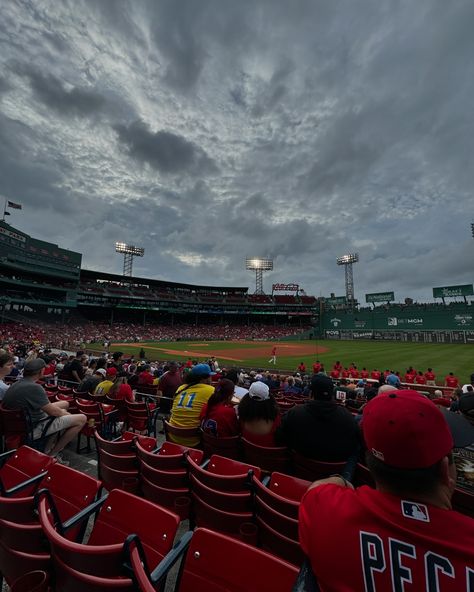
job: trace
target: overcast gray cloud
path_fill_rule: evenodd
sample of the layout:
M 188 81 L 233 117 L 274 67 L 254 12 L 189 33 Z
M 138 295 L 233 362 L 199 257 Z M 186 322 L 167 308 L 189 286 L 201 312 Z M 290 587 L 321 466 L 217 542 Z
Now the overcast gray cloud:
M 34 3 L 14 0 L 3 4 L 0 25 L 0 195 L 23 204 L 23 211 L 13 211 L 8 222 L 32 235 L 82 252 L 85 267 L 120 273 L 121 262 L 112 245 L 119 239 L 146 247 L 145 258 L 135 261 L 135 273 L 167 280 L 199 284 L 253 286 L 253 276 L 244 269 L 245 256 L 273 256 L 275 270 L 264 279 L 267 290 L 273 282 L 296 282 L 312 294 L 344 293 L 344 274 L 334 260 L 346 251 L 358 251 L 361 258 L 354 271 L 356 293 L 395 290 L 397 297 L 431 298 L 431 286 L 473 282 L 473 244 L 469 226 L 473 211 L 474 91 L 474 6 L 470 1 L 310 0 L 198 0 L 84 0 Z

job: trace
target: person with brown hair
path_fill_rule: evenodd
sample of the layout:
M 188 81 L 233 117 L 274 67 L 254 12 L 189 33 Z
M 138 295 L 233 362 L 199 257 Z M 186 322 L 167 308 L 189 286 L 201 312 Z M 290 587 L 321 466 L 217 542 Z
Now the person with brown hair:
M 238 435 L 240 431 L 236 411 L 232 401 L 234 390 L 234 384 L 231 380 L 225 379 L 221 379 L 217 385 L 215 391 L 204 406 L 201 412 L 201 427 L 203 431 L 217 437 L 229 437 Z

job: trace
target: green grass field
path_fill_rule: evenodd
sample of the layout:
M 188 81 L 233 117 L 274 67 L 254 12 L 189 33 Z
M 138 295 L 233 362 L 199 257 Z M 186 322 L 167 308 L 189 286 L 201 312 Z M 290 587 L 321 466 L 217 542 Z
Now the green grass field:
M 231 342 L 148 342 L 143 346 L 148 360 L 186 359 L 190 357 L 202 361 L 213 355 L 218 359 L 221 367 L 274 368 L 268 364 L 272 345 L 277 346 L 277 363 L 274 369 L 294 371 L 300 361 L 304 361 L 309 372 L 313 362 L 317 359 L 324 364 L 327 370 L 339 359 L 344 366 L 354 362 L 360 370 L 364 366 L 369 370 L 375 368 L 383 370 L 387 368 L 404 373 L 409 364 L 424 371 L 429 367 L 433 368 L 438 378 L 442 379 L 450 371 L 454 372 L 462 382 L 468 381 L 470 375 L 474 370 L 474 345 L 429 344 L 385 342 L 327 341 L 273 342 L 257 342 L 247 343 Z M 122 351 L 127 354 L 134 354 L 137 359 L 141 345 L 122 344 L 112 346 L 111 351 Z M 305 347 L 305 354 L 285 355 L 285 350 L 293 345 Z M 87 348 L 102 352 L 102 344 L 92 344 Z M 173 350 L 167 354 L 163 349 Z M 194 355 L 195 351 L 203 355 Z

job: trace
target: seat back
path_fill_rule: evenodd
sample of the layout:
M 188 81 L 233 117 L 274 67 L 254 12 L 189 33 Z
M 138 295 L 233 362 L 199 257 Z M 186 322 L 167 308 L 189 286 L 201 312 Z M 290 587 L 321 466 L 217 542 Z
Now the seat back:
M 181 441 L 186 441 L 186 439 L 197 439 L 201 440 L 202 433 L 200 427 L 185 428 L 173 426 L 172 424 L 165 419 L 163 419 L 163 424 L 165 435 L 166 440 L 173 442 L 175 438 Z
M 248 462 L 259 467 L 263 470 L 270 473 L 274 471 L 283 472 L 288 472 L 290 467 L 290 455 L 289 450 L 285 447 L 270 447 L 257 445 L 242 437 L 243 450 L 244 454 L 244 459 Z
M 203 454 L 201 450 L 190 449 L 170 442 L 165 442 L 155 454 L 143 448 L 140 441 L 137 441 L 137 453 L 140 468 L 139 472 L 141 489 L 145 498 L 153 502 L 164 506 L 176 512 L 182 520 L 189 518 L 190 498 L 189 481 L 188 477 L 189 469 L 186 459 L 185 452 L 198 463 L 202 462 Z
M 341 473 L 346 466 L 346 462 L 326 462 L 313 459 L 304 456 L 295 451 L 292 451 L 293 464 L 294 468 L 294 473 L 297 477 L 311 481 L 311 482 L 335 474 Z
M 225 457 L 234 459 L 238 459 L 241 457 L 240 450 L 240 435 L 229 437 L 216 437 L 203 431 L 202 436 L 203 449 L 205 456 L 209 457 L 215 454 Z
M 9 450 L 17 448 L 25 443 L 31 444 L 33 440 L 32 429 L 31 422 L 27 413 L 24 409 L 8 409 L 0 402 L 0 420 L 5 443 L 5 448 Z
M 108 393 L 105 397 L 105 402 L 110 405 L 112 405 L 117 409 L 118 413 L 118 421 L 126 421 L 127 416 L 126 403 L 125 399 L 119 399 L 113 398 Z
M 25 572 L 37 569 L 50 569 L 50 557 L 48 549 L 44 544 L 44 538 L 41 526 L 38 522 L 35 510 L 35 498 L 31 495 L 26 497 L 8 498 L 1 498 L 0 505 L 0 570 L 9 584 Z M 101 486 L 100 482 L 88 475 L 54 462 L 48 468 L 48 472 L 43 478 L 39 486 L 40 489 L 48 488 L 57 508 L 59 517 L 62 522 L 67 520 L 94 501 Z M 83 535 L 86 522 L 69 530 L 66 536 L 72 540 Z
M 240 592 L 248 590 L 270 590 L 274 592 L 287 592 L 293 588 L 299 570 L 294 566 L 266 552 L 225 535 L 202 528 L 195 530 L 182 570 L 178 592 Z
M 261 547 L 279 556 L 296 565 L 301 565 L 304 557 L 299 544 L 298 527 L 298 512 L 301 499 L 311 483 L 283 474 L 273 473 L 268 487 L 254 478 L 253 483 L 255 494 L 255 507 L 256 521 L 258 528 L 258 540 Z
M 123 456 L 136 455 L 135 441 L 138 436 L 132 432 L 126 432 L 117 440 L 110 441 L 105 439 L 96 431 L 95 434 L 94 433 L 98 452 L 102 451 L 117 456 Z
M 128 429 L 140 432 L 145 432 L 150 433 L 150 429 L 152 431 L 150 412 L 148 403 L 146 401 L 140 402 L 134 402 L 126 401 L 125 405 L 127 412 L 127 421 Z
M 100 433 L 103 429 L 104 425 L 104 417 L 103 410 L 100 404 L 89 400 L 77 398 L 76 402 L 79 412 L 87 416 L 87 422 L 81 432 L 92 437 L 97 429 Z
M 45 472 L 55 462 L 52 457 L 27 446 L 21 446 L 10 456 L 0 469 L 0 483 L 5 491 L 35 476 Z M 23 497 L 32 495 L 37 488 L 38 484 L 34 484 L 14 494 L 14 497 Z
M 261 469 L 213 454 L 206 468 L 197 465 L 192 459 L 188 458 L 190 477 L 191 492 L 193 500 L 192 512 L 197 525 L 228 533 L 236 536 L 240 536 L 245 525 L 253 522 L 253 496 L 251 486 L 251 478 L 254 471 L 259 478 Z M 255 535 L 257 529 L 253 526 Z
M 127 572 L 122 568 L 123 574 L 121 578 L 113 577 L 99 577 L 95 575 L 91 575 L 73 569 L 68 565 L 61 561 L 58 557 L 54 557 L 55 588 L 55 592 L 135 592 L 137 589 L 133 580 L 129 577 Z M 156 592 L 155 587 L 152 592 Z
M 103 504 L 95 522 L 87 544 L 81 544 L 70 541 L 58 533 L 54 525 L 49 502 L 47 497 L 42 497 L 39 504 L 39 513 L 41 525 L 53 551 L 53 558 L 79 572 L 102 578 L 114 577 L 119 578 L 123 577 L 124 542 L 131 533 L 137 534 L 140 539 L 149 565 L 156 565 L 172 547 L 179 523 L 179 516 L 148 501 L 123 491 L 113 490 Z
M 311 482 L 281 473 L 274 472 L 271 477 L 270 481 L 267 486 L 254 476 L 252 482 L 256 498 L 260 499 L 274 510 L 285 516 L 297 520 L 300 502 L 304 494 L 311 484 Z
M 138 459 L 157 469 L 164 470 L 182 469 L 183 467 L 187 467 L 185 455 L 187 453 L 198 465 L 202 462 L 204 453 L 200 450 L 165 441 L 156 453 L 146 449 L 143 445 L 142 440 L 138 440 L 136 446 Z
M 208 464 L 205 469 L 195 462 L 192 457 L 188 456 L 188 461 L 190 473 L 199 481 L 208 487 L 223 492 L 236 492 L 249 491 L 251 482 L 251 475 L 249 478 L 249 472 L 253 473 L 258 480 L 261 476 L 261 471 L 259 467 L 247 464 L 217 455 L 213 455 L 210 459 Z

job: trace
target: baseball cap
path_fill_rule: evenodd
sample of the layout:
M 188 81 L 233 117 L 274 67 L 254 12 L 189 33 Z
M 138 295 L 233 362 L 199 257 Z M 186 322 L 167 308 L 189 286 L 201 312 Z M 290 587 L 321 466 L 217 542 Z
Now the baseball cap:
M 314 398 L 323 399 L 332 399 L 334 392 L 334 383 L 329 377 L 322 374 L 317 374 L 312 377 L 311 383 L 311 391 Z
M 263 401 L 269 398 L 270 391 L 268 385 L 260 381 L 255 381 L 250 385 L 249 390 L 249 396 L 252 398 Z
M 430 467 L 450 453 L 454 447 L 465 447 L 474 441 L 474 428 L 467 423 L 470 430 L 463 424 L 456 420 L 456 415 L 450 412 L 444 413 L 430 400 L 416 391 L 410 390 L 399 390 L 391 392 L 379 394 L 364 407 L 362 421 L 362 431 L 367 448 L 376 458 L 390 466 L 403 469 L 416 469 Z
M 400 380 L 398 376 L 394 374 L 389 374 L 386 379 L 386 384 L 393 386 L 396 386 L 400 384 Z
M 96 369 L 94 373 L 97 374 L 101 374 L 103 376 L 107 375 L 106 374 L 106 370 L 103 368 L 100 368 Z
M 213 375 L 215 375 L 215 372 L 212 372 L 210 366 L 207 364 L 202 363 L 194 366 L 191 370 L 190 374 L 193 376 L 200 376 L 204 378 Z
M 36 358 L 25 363 L 24 368 L 24 373 L 33 373 L 38 372 L 42 369 L 46 367 L 46 365 L 45 361 L 41 358 Z
M 116 376 L 117 374 L 117 369 L 114 367 L 109 367 L 108 369 L 107 367 L 106 374 L 108 376 Z

